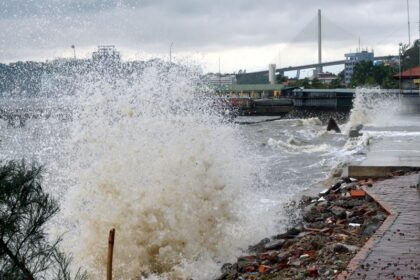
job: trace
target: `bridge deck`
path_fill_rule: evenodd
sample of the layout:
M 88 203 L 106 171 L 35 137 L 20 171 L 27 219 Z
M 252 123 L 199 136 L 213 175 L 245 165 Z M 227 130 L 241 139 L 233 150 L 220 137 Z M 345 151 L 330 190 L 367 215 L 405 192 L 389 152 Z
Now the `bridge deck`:
M 292 66 L 281 68 L 277 68 L 276 71 L 277 73 L 281 73 L 289 71 L 293 71 L 307 69 L 315 68 L 320 66 L 323 67 L 346 64 L 345 63 L 346 60 L 338 60 L 336 61 L 324 62 L 320 64 L 316 63 L 297 66 Z M 374 61 L 378 61 L 391 59 L 398 58 L 398 56 L 391 55 L 389 56 L 382 56 L 374 57 Z M 268 74 L 268 71 L 257 71 L 255 72 L 251 72 L 240 75 L 245 75 L 264 74 Z

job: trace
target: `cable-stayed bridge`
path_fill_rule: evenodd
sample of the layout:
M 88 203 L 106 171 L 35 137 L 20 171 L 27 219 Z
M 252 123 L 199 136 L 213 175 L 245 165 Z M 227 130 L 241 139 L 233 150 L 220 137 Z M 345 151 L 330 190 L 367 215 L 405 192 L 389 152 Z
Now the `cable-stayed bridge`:
M 357 36 L 338 25 L 324 16 L 321 19 L 321 10 L 318 11 L 317 15 L 310 21 L 306 25 L 294 38 L 290 40 L 288 46 L 297 43 L 317 41 L 318 46 L 317 53 L 318 62 L 284 67 L 275 68 L 275 73 L 273 74 L 284 76 L 284 72 L 297 71 L 297 77 L 299 77 L 301 70 L 312 69 L 316 69 L 315 73 L 322 73 L 324 67 L 342 65 L 346 64 L 346 59 L 328 61 L 326 62 L 322 61 L 322 51 L 323 39 L 326 39 L 351 42 L 358 42 L 358 51 L 361 51 L 360 42 L 360 36 Z M 237 74 L 238 83 L 242 80 L 255 80 L 251 77 L 258 77 L 266 81 L 269 79 L 269 70 L 259 71 Z M 372 59 L 375 61 L 382 61 L 394 59 L 398 59 L 398 55 L 390 55 L 386 56 L 377 56 Z M 281 58 L 275 58 L 271 61 L 279 61 Z M 384 42 L 378 42 L 375 44 L 380 44 Z M 396 32 L 400 29 L 397 29 L 392 32 Z M 315 35 L 317 36 L 317 40 L 314 39 Z M 280 63 L 276 63 L 276 65 L 280 65 Z
M 285 67 L 281 68 L 276 68 L 276 73 L 280 74 L 284 74 L 284 72 L 291 71 L 297 71 L 307 69 L 313 69 L 319 67 L 323 67 L 339 65 L 344 65 L 346 61 L 347 60 L 336 60 L 338 61 L 333 61 L 317 63 L 302 65 Z M 398 58 L 398 56 L 388 55 L 390 56 L 380 56 L 374 57 L 375 62 L 376 61 L 382 61 L 391 59 Z M 242 75 L 263 74 L 268 74 L 268 70 L 264 70 L 266 71 L 258 71 L 241 74 Z

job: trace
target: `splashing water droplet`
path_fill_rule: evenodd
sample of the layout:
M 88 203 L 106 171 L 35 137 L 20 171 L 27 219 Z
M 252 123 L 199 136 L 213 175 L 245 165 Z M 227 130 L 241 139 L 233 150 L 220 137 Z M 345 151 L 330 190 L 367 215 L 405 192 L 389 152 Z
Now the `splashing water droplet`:
M 116 235 L 114 257 L 115 279 L 133 279 L 140 276 L 148 277 L 157 276 L 172 279 L 207 279 L 217 275 L 216 262 L 229 260 L 248 244 L 265 235 L 273 225 L 271 219 L 263 219 L 252 208 L 258 195 L 253 185 L 257 184 L 256 169 L 236 127 L 225 122 L 213 108 L 209 92 L 199 84 L 198 74 L 186 67 L 172 68 L 152 63 L 139 72 L 123 78 L 110 75 L 106 78 L 98 77 L 94 72 L 79 78 L 79 85 L 73 101 L 75 107 L 72 134 L 69 140 L 74 161 L 68 173 L 74 183 L 65 198 L 63 215 L 66 220 L 65 248 L 74 255 L 76 265 L 82 265 L 94 279 L 104 278 L 106 249 L 106 234 L 110 228 L 116 228 Z M 197 271 L 197 267 L 208 267 L 207 271 Z

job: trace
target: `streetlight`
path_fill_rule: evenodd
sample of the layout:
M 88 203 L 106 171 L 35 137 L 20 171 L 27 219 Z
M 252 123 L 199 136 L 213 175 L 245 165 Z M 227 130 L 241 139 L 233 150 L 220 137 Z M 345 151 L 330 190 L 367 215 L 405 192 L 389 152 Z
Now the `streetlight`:
M 76 54 L 75 49 L 75 45 L 71 45 L 71 47 L 73 50 L 74 56 L 75 61 L 76 59 Z

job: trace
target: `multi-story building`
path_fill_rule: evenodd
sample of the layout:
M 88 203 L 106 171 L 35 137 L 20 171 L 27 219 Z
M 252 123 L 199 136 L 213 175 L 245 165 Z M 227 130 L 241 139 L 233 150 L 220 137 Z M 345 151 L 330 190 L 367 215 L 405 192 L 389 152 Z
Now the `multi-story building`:
M 337 75 L 334 74 L 329 72 L 324 72 L 326 73 L 319 73 L 317 77 L 318 80 L 323 84 L 330 85 L 332 81 L 337 79 Z
M 92 53 L 92 58 L 94 62 L 101 62 L 105 61 L 118 62 L 120 61 L 120 54 L 113 45 L 99 45 L 97 51 L 96 51 Z
M 232 85 L 237 83 L 236 76 L 237 75 L 229 74 L 214 74 L 210 73 L 205 76 L 205 79 L 209 86 L 216 88 L 224 87 L 227 86 Z
M 356 64 L 362 61 L 373 61 L 374 59 L 374 51 L 370 52 L 366 50 L 364 50 L 364 51 L 352 53 L 346 53 L 345 56 L 346 60 L 345 62 L 344 77 L 344 81 L 346 85 L 350 84 L 354 72 L 354 68 Z

